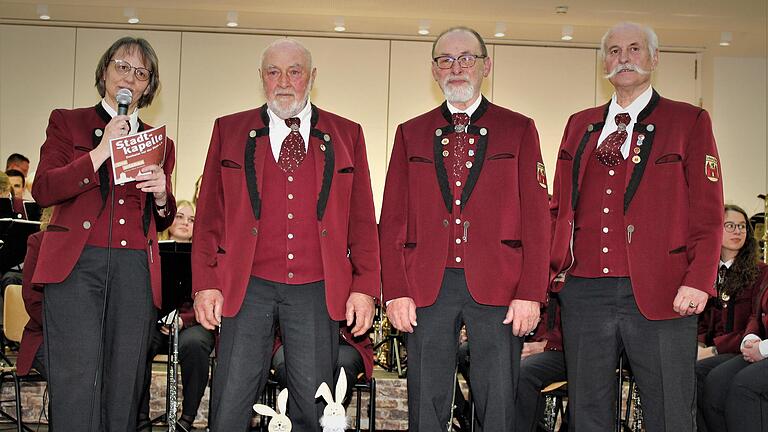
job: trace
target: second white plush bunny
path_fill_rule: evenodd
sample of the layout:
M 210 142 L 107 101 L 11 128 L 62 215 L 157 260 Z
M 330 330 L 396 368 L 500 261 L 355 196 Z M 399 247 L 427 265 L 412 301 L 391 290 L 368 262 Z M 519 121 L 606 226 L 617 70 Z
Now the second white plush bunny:
M 327 405 L 324 409 L 324 413 L 320 420 L 320 424 L 324 432 L 344 432 L 348 426 L 348 419 L 346 415 L 346 410 L 343 405 L 343 401 L 346 394 L 347 381 L 344 369 L 341 368 L 335 391 L 336 398 L 334 400 L 329 387 L 324 381 L 319 387 L 314 398 L 322 397 L 326 401 Z
M 274 417 L 269 421 L 268 428 L 268 432 L 289 432 L 292 428 L 292 424 L 286 413 L 288 394 L 288 389 L 283 389 L 279 394 L 277 398 L 277 412 L 267 405 L 259 404 L 253 405 L 253 409 L 259 414 L 263 416 Z

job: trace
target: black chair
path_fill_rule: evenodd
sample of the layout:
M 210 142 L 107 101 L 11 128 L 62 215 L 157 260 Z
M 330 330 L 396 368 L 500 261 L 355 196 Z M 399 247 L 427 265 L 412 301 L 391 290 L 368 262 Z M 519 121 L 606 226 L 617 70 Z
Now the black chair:
M 22 418 L 21 391 L 21 382 L 42 382 L 46 380 L 33 368 L 28 375 L 22 376 L 17 375 L 15 365 L 5 354 L 4 350 L 0 354 L 0 358 L 4 364 L 0 367 L 0 391 L 4 383 L 14 383 L 14 399 L 0 401 L 0 403 L 14 402 L 15 413 L 13 415 L 0 408 L 0 416 L 10 421 L 18 432 L 26 431 L 33 432 L 33 430 L 24 424 Z M 4 298 L 3 333 L 5 339 L 11 342 L 20 343 L 24 328 L 29 318 L 24 306 L 20 285 L 9 285 L 6 289 Z

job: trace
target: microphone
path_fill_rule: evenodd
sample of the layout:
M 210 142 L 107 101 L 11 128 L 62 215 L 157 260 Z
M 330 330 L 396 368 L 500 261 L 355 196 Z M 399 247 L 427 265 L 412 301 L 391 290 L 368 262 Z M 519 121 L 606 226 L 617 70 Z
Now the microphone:
M 118 105 L 117 114 L 120 115 L 127 115 L 128 111 L 128 108 L 132 101 L 132 92 L 128 89 L 124 88 L 117 91 L 116 97 L 116 101 Z

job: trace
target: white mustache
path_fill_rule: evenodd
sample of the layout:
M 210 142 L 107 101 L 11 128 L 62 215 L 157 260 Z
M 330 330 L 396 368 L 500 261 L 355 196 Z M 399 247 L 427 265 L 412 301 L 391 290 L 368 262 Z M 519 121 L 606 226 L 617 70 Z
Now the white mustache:
M 626 71 L 634 71 L 642 75 L 647 75 L 651 73 L 646 70 L 635 64 L 628 63 L 626 64 L 620 64 L 615 67 L 612 71 L 604 76 L 604 78 L 608 79 L 612 78 L 621 72 Z

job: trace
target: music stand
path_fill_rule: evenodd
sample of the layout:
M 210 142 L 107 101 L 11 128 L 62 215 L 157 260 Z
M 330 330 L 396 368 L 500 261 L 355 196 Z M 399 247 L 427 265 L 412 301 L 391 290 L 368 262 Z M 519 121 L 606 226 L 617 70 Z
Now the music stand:
M 32 234 L 40 230 L 40 222 L 32 221 L 21 219 L 4 218 L 0 220 L 0 262 L 0 272 L 5 272 L 23 263 L 26 254 L 27 244 L 27 238 Z
M 40 221 L 42 214 L 42 210 L 39 204 L 34 201 L 24 201 L 23 204 L 28 220 L 36 221 Z
M 19 213 L 14 211 L 13 206 L 13 202 L 11 198 L 7 197 L 2 197 L 0 200 L 0 218 L 4 219 L 8 218 L 9 219 L 22 219 L 25 217 Z
M 160 316 L 165 316 L 179 308 L 186 302 L 191 301 L 191 284 L 192 280 L 191 269 L 191 243 L 181 243 L 173 241 L 159 241 L 158 246 L 162 264 L 162 304 Z M 176 418 L 178 406 L 177 387 L 177 345 L 179 332 L 177 314 L 175 314 L 172 321 L 169 339 L 169 350 L 167 372 L 166 412 L 164 418 L 153 419 L 152 423 L 158 420 L 164 420 L 168 426 L 168 430 L 172 432 L 176 431 Z

